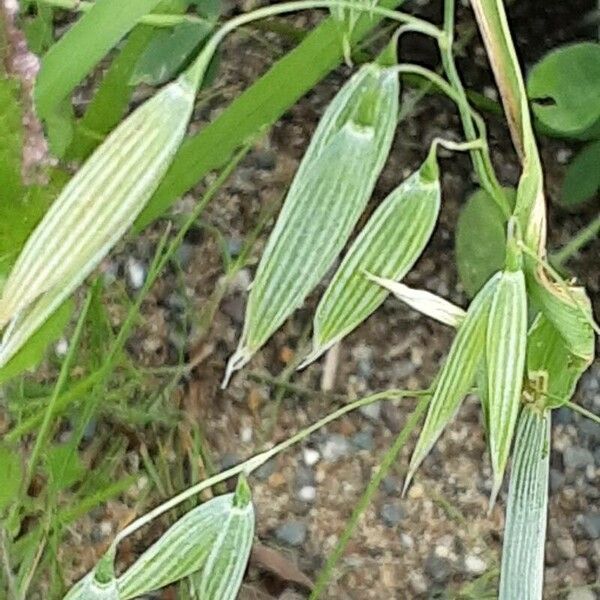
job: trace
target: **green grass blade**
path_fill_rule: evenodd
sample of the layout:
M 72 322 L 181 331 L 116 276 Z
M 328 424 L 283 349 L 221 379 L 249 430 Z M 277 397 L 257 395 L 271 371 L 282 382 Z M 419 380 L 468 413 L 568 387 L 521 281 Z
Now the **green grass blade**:
M 238 482 L 234 503 L 225 522 L 221 524 L 221 531 L 213 547 L 197 583 L 198 600 L 233 600 L 237 598 L 252 546 L 254 536 L 255 518 L 254 509 L 250 496 L 250 491 L 243 475 Z
M 326 20 L 307 36 L 300 44 L 272 66 L 270 70 L 244 92 L 216 119 L 183 144 L 164 180 L 137 222 L 135 230 L 139 230 L 162 215 L 177 198 L 191 188 L 210 171 L 224 165 L 238 148 L 274 123 L 296 102 L 340 63 L 343 54 L 339 36 L 338 23 L 332 18 Z M 378 16 L 363 15 L 358 21 L 353 31 L 352 40 L 354 44 L 364 38 L 382 19 Z M 383 0 L 380 6 L 394 9 L 401 4 L 401 0 Z
M 420 256 L 429 240 L 438 217 L 440 205 L 440 187 L 434 154 L 422 167 L 385 198 L 352 245 L 320 301 L 314 320 L 313 349 L 300 368 L 306 366 L 359 325 L 381 305 L 388 294 L 387 290 L 368 279 L 364 272 L 371 272 L 393 280 L 402 279 Z
M 164 88 L 134 112 L 109 136 L 65 187 L 28 240 L 9 276 L 0 299 L 0 328 L 9 324 L 0 351 L 0 367 L 12 356 L 27 338 L 83 281 L 128 229 L 158 185 L 184 135 L 194 103 L 195 92 L 183 77 Z
M 187 513 L 162 535 L 160 539 L 145 551 L 127 571 L 118 578 L 118 587 L 121 598 L 125 600 L 139 596 L 158 589 L 187 576 L 201 568 L 210 554 L 211 550 L 232 510 L 233 494 L 216 497 L 204 503 Z
M 477 368 L 484 352 L 487 322 L 491 302 L 501 274 L 497 273 L 486 284 L 475 297 L 468 309 L 465 319 L 458 329 L 447 358 L 439 374 L 425 422 L 413 453 L 404 487 L 405 491 L 416 470 L 427 455 L 448 423 L 453 418 L 461 403 L 475 380 Z
M 541 414 L 525 406 L 520 415 L 515 442 L 514 457 L 509 492 L 502 558 L 499 600 L 541 600 L 542 596 L 544 565 L 544 551 L 548 495 L 548 483 L 550 444 L 550 411 Z
M 398 108 L 399 81 L 394 70 L 370 63 L 355 74 L 331 103 L 323 116 L 291 186 L 258 268 L 250 293 L 243 332 L 237 351 L 230 359 L 225 380 L 236 370 L 245 364 L 292 312 L 297 309 L 329 268 L 343 247 L 366 204 L 389 152 L 394 133 Z
M 43 120 L 51 121 L 74 89 L 106 54 L 112 48 L 130 31 L 140 18 L 155 8 L 160 0 L 130 0 L 124 4 L 121 0 L 97 0 L 91 10 L 80 18 L 58 42 L 44 55 L 39 73 L 36 81 L 35 96 L 38 113 Z
M 502 274 L 496 287 L 489 314 L 486 337 L 487 394 L 489 437 L 489 443 L 494 481 L 491 497 L 492 506 L 503 478 L 518 414 L 522 388 L 526 353 L 527 325 L 527 302 L 524 273 L 520 270 L 512 271 L 506 270 Z

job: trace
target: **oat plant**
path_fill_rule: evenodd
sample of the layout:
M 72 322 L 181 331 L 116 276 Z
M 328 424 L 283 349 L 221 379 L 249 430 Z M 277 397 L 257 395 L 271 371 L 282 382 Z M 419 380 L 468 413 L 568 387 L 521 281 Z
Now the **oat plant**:
M 570 403 L 577 381 L 593 359 L 596 326 L 586 291 L 571 280 L 566 282 L 550 265 L 546 245 L 546 210 L 542 171 L 521 72 L 501 0 L 475 0 L 471 2 L 503 102 L 507 123 L 522 166 L 515 201 L 499 182 L 490 157 L 484 120 L 471 106 L 454 61 L 454 0 L 444 0 L 444 22 L 439 26 L 394 9 L 398 3 L 321 0 L 300 0 L 260 8 L 215 26 L 196 59 L 174 80 L 135 110 L 102 141 L 56 199 L 27 240 L 3 286 L 0 297 L 0 366 L 7 364 L 63 302 L 80 286 L 145 210 L 181 150 L 197 93 L 220 42 L 233 30 L 266 17 L 309 9 L 329 9 L 336 20 L 338 53 L 350 61 L 352 44 L 366 25 L 386 18 L 398 27 L 379 55 L 357 69 L 327 107 L 293 180 L 262 256 L 249 292 L 244 325 L 237 349 L 224 370 L 224 385 L 241 369 L 317 286 L 337 259 L 341 258 L 314 314 L 312 349 L 306 349 L 300 369 L 306 367 L 366 320 L 391 293 L 411 307 L 456 330 L 448 354 L 429 389 L 418 391 L 388 390 L 347 404 L 283 442 L 184 491 L 129 524 L 119 532 L 97 565 L 65 595 L 69 599 L 133 599 L 187 577 L 191 596 L 203 600 L 233 600 L 238 595 L 254 537 L 255 515 L 248 478 L 258 467 L 342 415 L 375 401 L 416 397 L 421 399 L 359 502 L 335 550 L 319 576 L 311 599 L 324 593 L 359 517 L 423 414 L 425 418 L 405 478 L 405 490 L 469 392 L 480 397 L 483 425 L 493 473 L 490 507 L 496 502 L 507 468 L 511 462 L 499 598 L 533 600 L 542 598 L 551 410 Z M 475 175 L 491 206 L 503 218 L 503 259 L 464 309 L 426 290 L 413 289 L 401 283 L 426 248 L 443 206 L 437 153 L 440 147 L 470 154 Z M 464 142 L 436 139 L 423 153 L 423 164 L 389 193 L 348 246 L 391 150 L 401 107 L 401 86 L 408 75 L 453 100 L 460 116 Z M 216 496 L 187 512 L 135 561 L 122 569 L 116 562 L 119 543 L 159 516 L 234 476 L 238 479 L 235 493 Z M 397 39 L 408 29 L 433 39 L 441 56 L 441 73 L 400 61 Z M 189 16 L 151 13 L 157 2 L 137 2 L 130 17 L 158 27 L 191 20 Z M 38 90 L 39 105 L 46 108 L 49 128 L 56 121 L 47 74 Z M 63 7 L 99 12 L 104 0 L 95 5 L 62 3 Z M 73 72 L 62 81 L 67 91 L 77 83 Z M 50 56 L 46 65 L 56 64 L 60 48 Z

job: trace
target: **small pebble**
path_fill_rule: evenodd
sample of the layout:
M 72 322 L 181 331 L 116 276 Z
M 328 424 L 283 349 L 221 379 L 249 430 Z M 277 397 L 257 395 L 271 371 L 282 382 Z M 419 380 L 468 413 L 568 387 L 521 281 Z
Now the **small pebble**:
M 464 563 L 466 571 L 467 572 L 474 575 L 479 575 L 483 574 L 487 570 L 487 566 L 486 562 L 480 557 L 476 555 L 467 555 L 465 558 Z
M 64 357 L 67 353 L 69 348 L 69 344 L 67 340 L 64 338 L 62 338 L 56 343 L 55 348 L 55 352 L 58 357 Z
M 582 588 L 577 588 L 570 591 L 567 597 L 567 600 L 596 600 L 596 596 L 594 592 L 588 588 L 584 587 L 580 587 Z
M 600 538 L 600 513 L 590 512 L 585 514 L 581 520 L 581 524 L 584 532 L 589 539 L 596 539 Z
M 146 270 L 143 264 L 132 256 L 127 259 L 126 267 L 128 280 L 131 287 L 136 290 L 141 288 L 144 284 L 146 276 Z
M 575 446 L 571 446 L 566 449 L 563 454 L 563 460 L 566 468 L 579 469 L 585 468 L 589 464 L 594 464 L 594 456 L 588 449 Z
M 253 431 L 251 427 L 246 426 L 241 429 L 240 434 L 240 438 L 243 444 L 244 443 L 250 443 L 253 437 Z
M 576 548 L 573 539 L 569 538 L 558 538 L 556 541 L 556 546 L 561 557 L 565 559 L 573 559 L 576 555 Z
M 399 523 L 404 516 L 404 511 L 398 502 L 394 502 L 392 503 L 387 503 L 382 506 L 380 514 L 382 519 L 386 526 L 393 527 Z
M 343 436 L 339 434 L 331 434 L 321 446 L 321 452 L 324 459 L 328 461 L 336 461 L 350 454 L 351 452 L 351 446 L 348 440 Z
M 372 451 L 374 447 L 374 441 L 372 433 L 367 431 L 361 431 L 352 436 L 352 443 L 357 449 L 362 450 Z
M 295 520 L 290 520 L 278 527 L 275 533 L 277 541 L 282 544 L 293 547 L 297 547 L 302 545 L 306 538 L 307 530 L 306 526 L 303 522 Z
M 363 406 L 358 411 L 364 416 L 370 420 L 376 422 L 380 419 L 381 413 L 381 402 L 377 402 Z
M 254 476 L 261 481 L 266 481 L 269 477 L 275 473 L 277 466 L 276 459 L 271 459 L 262 465 L 254 472 Z
M 308 466 L 314 466 L 320 459 L 320 453 L 316 450 L 312 448 L 308 447 L 303 449 L 303 459 L 304 463 Z
M 306 502 L 313 502 L 316 497 L 316 487 L 307 485 L 301 488 L 298 493 L 298 497 L 301 501 Z

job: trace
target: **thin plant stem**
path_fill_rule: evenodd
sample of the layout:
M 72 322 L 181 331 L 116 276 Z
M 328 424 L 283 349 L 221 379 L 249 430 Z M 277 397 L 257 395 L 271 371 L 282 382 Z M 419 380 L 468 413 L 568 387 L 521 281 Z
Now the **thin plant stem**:
M 30 458 L 26 475 L 23 481 L 23 490 L 26 491 L 32 480 L 40 453 L 48 435 L 59 396 L 67 380 L 69 373 L 83 329 L 83 326 L 91 303 L 92 295 L 89 291 L 87 296 L 77 322 L 75 330 L 70 342 L 67 354 L 63 363 L 43 418 Z
M 242 473 L 246 475 L 250 474 L 276 455 L 296 444 L 326 425 L 342 416 L 363 406 L 385 399 L 398 399 L 406 397 L 413 397 L 430 396 L 430 390 L 390 390 L 365 397 L 350 403 L 333 412 L 270 449 L 258 454 L 187 489 L 134 521 L 117 534 L 106 555 L 114 554 L 117 545 L 126 537 L 130 535 L 151 521 L 206 489 Z
M 375 6 L 365 6 L 358 3 L 341 0 L 297 0 L 259 8 L 249 13 L 239 15 L 224 23 L 209 40 L 190 68 L 186 73 L 186 77 L 193 87 L 197 88 L 202 80 L 212 58 L 219 45 L 228 34 L 240 27 L 261 19 L 287 13 L 310 9 L 341 7 L 355 9 L 361 12 L 367 12 L 405 24 L 411 25 L 412 29 L 437 39 L 442 36 L 441 30 L 427 21 L 402 12 Z
M 349 520 L 334 549 L 320 573 L 309 600 L 317 600 L 330 582 L 335 566 L 343 554 L 352 536 L 360 518 L 370 503 L 374 495 L 391 468 L 395 464 L 399 454 L 404 447 L 409 437 L 419 422 L 427 407 L 429 400 L 429 396 L 424 396 L 420 400 L 393 444 L 386 454 L 384 458 L 355 507 Z
M 600 213 L 585 227 L 580 231 L 564 246 L 559 250 L 551 255 L 550 261 L 556 268 L 560 268 L 576 253 L 583 247 L 596 238 L 600 232 Z
M 0 526 L 0 554 L 2 558 L 2 563 L 6 578 L 9 596 L 11 598 L 17 599 L 17 589 L 14 575 L 10 561 L 10 556 L 7 537 L 7 531 L 4 526 Z
M 466 92 L 455 63 L 453 51 L 455 16 L 455 0 L 444 0 L 444 20 L 443 29 L 444 35 L 438 38 L 443 68 L 451 85 L 462 99 L 458 106 L 464 131 L 467 139 L 471 141 L 479 137 L 487 138 L 485 124 L 482 120 L 477 123 L 476 129 Z M 510 206 L 498 181 L 491 160 L 487 146 L 483 149 L 474 150 L 471 154 L 474 167 L 481 184 L 492 197 L 498 205 L 505 217 L 509 217 L 511 213 Z
M 575 403 L 568 401 L 565 405 L 576 412 L 598 424 L 600 424 L 600 416 L 593 413 L 587 409 Z

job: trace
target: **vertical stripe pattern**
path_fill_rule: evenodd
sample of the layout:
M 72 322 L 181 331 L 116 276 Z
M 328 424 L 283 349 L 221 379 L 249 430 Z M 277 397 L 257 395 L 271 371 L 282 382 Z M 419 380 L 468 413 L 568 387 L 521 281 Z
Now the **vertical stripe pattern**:
M 521 270 L 507 271 L 502 273 L 495 291 L 489 314 L 486 338 L 487 392 L 489 435 L 489 443 L 494 480 L 492 495 L 492 503 L 501 484 L 509 454 L 519 408 L 523 381 L 527 339 L 527 301 L 524 275 Z
M 438 180 L 424 180 L 419 170 L 385 198 L 350 248 L 319 303 L 314 320 L 313 349 L 303 365 L 310 363 L 356 327 L 378 308 L 388 295 L 388 291 L 367 278 L 364 272 L 371 272 L 394 280 L 403 278 L 420 256 L 429 240 L 438 217 L 440 202 L 440 188 Z
M 37 329 L 49 314 L 76 289 L 129 228 L 159 184 L 184 136 L 194 103 L 195 92 L 183 77 L 164 88 L 137 109 L 114 130 L 65 187 L 28 240 L 7 280 L 0 299 L 0 328 L 13 321 L 12 333 L 18 337 L 6 336 L 0 349 L 0 366 L 10 359 L 30 334 L 30 329 Z M 28 335 L 19 334 L 19 326 L 26 327 Z M 28 311 L 34 312 L 35 318 L 28 318 Z
M 297 309 L 327 271 L 343 247 L 366 204 L 389 153 L 397 120 L 399 85 L 395 70 L 372 64 L 364 67 L 344 87 L 326 111 L 296 174 L 260 262 L 250 293 L 242 337 L 236 352 L 229 361 L 225 383 L 232 372 L 245 364 L 256 350 L 260 348 L 293 311 Z
M 545 411 L 543 416 L 525 406 L 520 415 L 515 441 L 512 470 L 510 482 L 501 566 L 499 600 L 541 600 L 543 588 L 545 535 L 547 515 L 549 464 L 550 446 L 550 411 Z
M 424 425 L 421 432 L 411 459 L 405 485 L 405 490 L 416 470 L 432 448 L 446 426 L 456 413 L 462 400 L 467 394 L 475 379 L 477 368 L 484 353 L 488 315 L 492 298 L 500 277 L 499 272 L 488 281 L 469 306 L 465 319 L 459 327 L 446 360 L 439 373 Z

